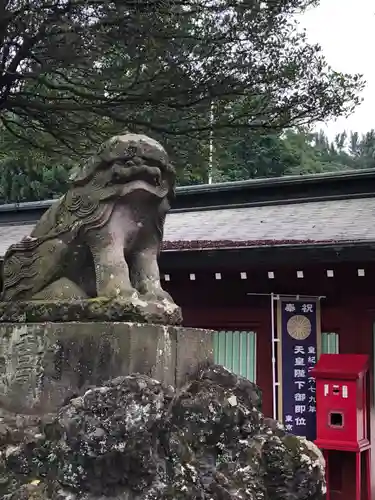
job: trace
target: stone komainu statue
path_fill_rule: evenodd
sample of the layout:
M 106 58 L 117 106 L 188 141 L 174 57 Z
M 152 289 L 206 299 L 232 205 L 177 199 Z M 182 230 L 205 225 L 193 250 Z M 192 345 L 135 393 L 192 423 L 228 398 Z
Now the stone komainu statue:
M 157 142 L 143 135 L 125 134 L 113 138 L 105 142 L 98 153 L 72 175 L 70 188 L 64 196 L 50 207 L 37 224 L 31 235 L 8 249 L 4 260 L 2 301 L 53 300 L 67 300 L 97 297 L 135 299 L 139 296 L 147 300 L 173 302 L 169 294 L 161 288 L 157 259 L 162 241 L 164 223 L 170 200 L 174 193 L 175 173 L 164 148 Z

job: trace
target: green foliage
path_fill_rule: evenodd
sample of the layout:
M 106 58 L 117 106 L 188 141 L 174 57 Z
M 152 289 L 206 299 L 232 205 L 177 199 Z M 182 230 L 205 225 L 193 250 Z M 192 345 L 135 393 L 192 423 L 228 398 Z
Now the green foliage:
M 71 166 L 90 154 L 104 138 L 125 129 L 149 134 L 166 145 L 177 168 L 180 185 L 207 182 L 209 178 L 210 140 L 213 145 L 212 167 L 215 181 L 322 171 L 343 168 L 363 168 L 373 164 L 374 135 L 342 137 L 332 145 L 324 138 L 290 129 L 350 113 L 359 102 L 363 82 L 360 75 L 342 74 L 329 67 L 319 46 L 309 44 L 304 33 L 296 29 L 295 14 L 318 2 L 314 0 L 235 1 L 231 0 L 19 0 L 0 3 L 0 202 L 27 201 L 57 196 L 64 191 Z
M 220 142 L 219 148 L 215 148 L 214 163 L 214 181 L 231 181 L 256 178 L 259 177 L 275 177 L 284 175 L 287 169 L 297 168 L 299 165 L 300 157 L 297 151 L 289 147 L 288 143 L 275 133 L 267 135 L 254 136 L 248 132 L 242 137 L 235 142 L 223 146 Z
M 281 134 L 275 134 L 253 136 L 247 130 L 242 138 L 239 131 L 235 142 L 214 141 L 213 160 L 213 182 L 242 180 L 263 177 L 274 177 L 286 175 L 299 175 L 352 169 L 375 168 L 375 131 L 373 130 L 361 136 L 353 131 L 350 135 L 344 133 L 337 136 L 334 141 L 329 141 L 324 132 L 314 133 L 303 130 L 289 130 Z M 8 134 L 4 134 L 0 139 L 0 203 L 29 201 L 53 198 L 63 194 L 66 190 L 69 173 L 75 162 L 60 155 L 47 155 L 44 150 L 26 149 L 24 144 Z M 178 170 L 178 181 L 179 185 L 206 183 L 208 179 L 208 168 L 209 152 L 208 141 L 171 141 L 166 145 L 172 156 L 176 154 L 176 150 L 180 150 L 179 158 L 186 167 Z
M 160 136 L 200 140 L 206 140 L 212 128 L 223 138 L 235 135 L 238 129 L 248 129 L 255 134 L 313 122 L 348 113 L 360 101 L 358 96 L 363 84 L 360 75 L 339 74 L 328 66 L 319 46 L 308 44 L 304 33 L 296 29 L 295 14 L 314 4 L 316 0 L 233 1 L 229 0 L 65 0 L 19 0 L 0 3 L 0 119 L 7 130 L 30 143 L 45 144 L 45 131 L 58 143 L 76 150 L 86 150 L 90 142 L 96 144 L 104 136 L 124 128 Z M 215 118 L 212 124 L 209 118 L 212 104 L 215 108 Z
M 375 168 L 375 131 L 371 131 L 360 137 L 358 133 L 353 132 L 348 136 L 345 132 L 336 136 L 335 141 L 329 141 L 324 132 L 313 133 L 303 130 L 288 130 L 282 134 L 275 134 L 256 136 L 245 135 L 235 143 L 230 145 L 223 150 L 222 146 L 216 149 L 217 159 L 214 163 L 215 180 L 241 180 L 259 177 L 270 177 L 286 175 L 300 175 L 352 169 Z
M 4 133 L 0 138 L 0 203 L 4 203 L 30 201 L 34 201 L 53 198 L 57 197 L 65 191 L 68 179 L 69 173 L 72 163 L 67 159 L 61 156 L 47 155 L 45 151 L 26 148 L 24 143 L 19 141 L 7 133 Z

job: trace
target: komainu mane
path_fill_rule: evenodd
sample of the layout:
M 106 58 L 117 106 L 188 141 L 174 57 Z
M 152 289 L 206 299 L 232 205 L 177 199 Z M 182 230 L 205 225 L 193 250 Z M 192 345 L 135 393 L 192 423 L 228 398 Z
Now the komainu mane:
M 9 248 L 4 258 L 2 301 L 57 300 L 82 300 L 97 297 L 131 300 L 141 298 L 147 301 L 174 303 L 168 293 L 161 288 L 157 259 L 162 241 L 164 223 L 170 200 L 174 193 L 175 173 L 165 150 L 160 144 L 144 135 L 124 134 L 113 138 L 104 143 L 99 152 L 72 175 L 70 188 L 64 196 L 50 207 L 37 224 L 30 236 Z

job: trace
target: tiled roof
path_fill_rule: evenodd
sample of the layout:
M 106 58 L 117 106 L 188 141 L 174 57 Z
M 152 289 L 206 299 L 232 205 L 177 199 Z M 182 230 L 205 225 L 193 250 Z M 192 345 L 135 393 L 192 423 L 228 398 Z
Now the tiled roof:
M 185 241 L 195 242 L 195 247 L 199 241 L 212 242 L 225 241 L 237 243 L 245 242 L 252 245 L 319 242 L 375 240 L 375 198 L 364 198 L 305 202 L 284 204 L 221 209 L 171 214 L 167 219 L 165 238 L 165 242 L 181 242 L 182 246 Z
M 375 197 L 338 200 L 314 201 L 285 204 L 203 210 L 170 213 L 167 217 L 164 236 L 165 248 L 200 248 L 243 245 L 250 246 L 286 244 L 325 243 L 356 241 L 375 241 Z M 4 255 L 8 246 L 18 241 L 31 232 L 33 225 L 27 224 L 21 225 L 0 225 L 0 255 Z
M 34 226 L 34 225 L 27 224 L 17 225 L 12 225 L 9 224 L 5 225 L 0 225 L 0 257 L 4 256 L 7 249 L 10 245 L 15 243 L 19 241 L 24 237 L 30 234 Z

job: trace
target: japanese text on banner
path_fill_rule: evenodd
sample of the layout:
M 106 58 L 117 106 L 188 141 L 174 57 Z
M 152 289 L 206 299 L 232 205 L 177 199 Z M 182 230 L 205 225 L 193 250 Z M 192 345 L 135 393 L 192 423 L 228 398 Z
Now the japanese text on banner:
M 279 355 L 278 363 L 281 363 L 281 395 L 282 414 L 278 416 L 283 422 L 287 431 L 311 439 L 315 439 L 316 418 L 315 379 L 309 374 L 317 361 L 318 330 L 317 311 L 317 305 L 315 301 L 309 302 L 298 301 L 290 302 L 280 301 L 281 316 L 279 337 L 281 341 L 281 356 Z

